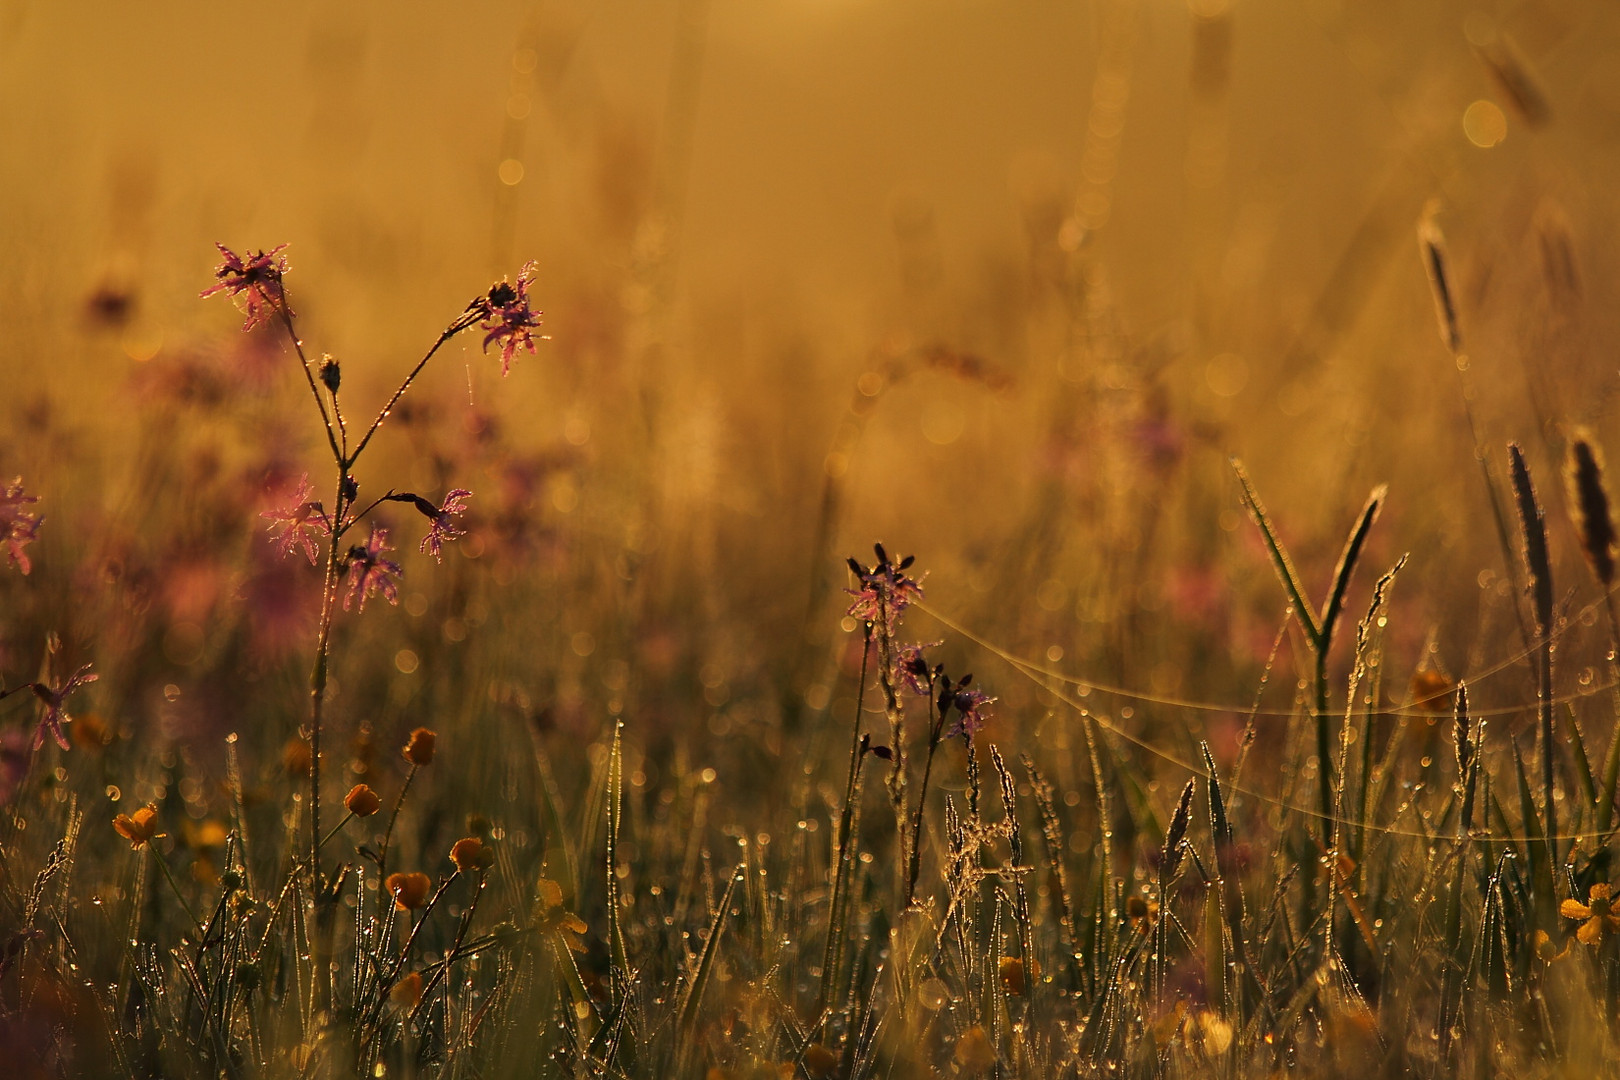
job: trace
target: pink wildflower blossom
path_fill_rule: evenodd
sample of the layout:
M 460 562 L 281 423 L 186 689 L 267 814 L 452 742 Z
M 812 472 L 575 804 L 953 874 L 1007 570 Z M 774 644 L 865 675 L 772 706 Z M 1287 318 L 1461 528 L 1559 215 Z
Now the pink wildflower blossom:
M 507 375 L 518 349 L 526 347 L 531 354 L 535 353 L 534 332 L 540 325 L 539 313 L 531 309 L 528 294 L 536 269 L 535 262 L 528 262 L 521 270 L 515 284 L 504 280 L 494 285 L 484 297 L 474 303 L 474 308 L 480 310 L 484 317 L 479 327 L 487 332 L 483 342 L 485 352 L 492 343 L 499 342 L 501 346 L 502 374 Z
M 348 555 L 347 591 L 342 605 L 347 611 L 357 599 L 362 612 L 367 599 L 379 592 L 391 604 L 398 604 L 397 578 L 403 575 L 403 569 L 396 563 L 383 557 L 383 553 L 394 549 L 386 542 L 388 531 L 373 524 L 369 539 L 364 546 L 357 545 L 351 548 Z
M 861 584 L 859 590 L 847 590 L 855 599 L 846 614 L 861 621 L 876 624 L 881 622 L 883 631 L 892 635 L 905 608 L 923 596 L 920 578 L 914 579 L 905 574 L 915 559 L 909 555 L 897 563 L 892 563 L 882 545 L 874 546 L 879 561 L 869 570 L 852 558 L 847 563 Z
M 288 268 L 286 257 L 280 255 L 287 245 L 280 245 L 268 251 L 249 252 L 243 257 L 215 242 L 224 259 L 214 273 L 219 282 L 199 295 L 206 298 L 222 291 L 230 296 L 246 317 L 243 330 L 250 330 L 269 321 L 278 308 L 292 314 L 286 307 L 282 279 Z
M 320 502 L 310 500 L 311 488 L 307 472 L 301 478 L 297 489 L 285 505 L 262 512 L 260 516 L 270 521 L 271 540 L 280 555 L 284 557 L 295 549 L 301 549 L 313 566 L 318 562 L 318 540 L 330 533 L 330 523 Z
M 988 718 L 985 714 L 985 708 L 996 700 L 975 689 L 967 689 L 965 679 L 955 687 L 946 691 L 947 700 L 941 702 L 941 708 L 954 707 L 958 714 L 946 734 L 947 738 L 959 736 L 969 739 L 983 727 Z
M 900 649 L 894 660 L 896 681 L 914 694 L 926 698 L 932 695 L 932 682 L 937 670 L 929 667 L 923 650 L 938 647 L 942 642 L 910 644 Z
M 25 508 L 38 501 L 38 497 L 25 494 L 21 478 L 19 476 L 0 493 L 0 541 L 5 542 L 8 561 L 26 575 L 31 572 L 31 562 L 24 549 L 26 545 L 36 539 L 42 519 Z
M 419 545 L 419 551 L 424 554 L 430 554 L 442 562 L 442 547 L 445 542 L 455 540 L 465 535 L 465 530 L 457 526 L 453 519 L 466 511 L 466 501 L 473 493 L 465 489 L 453 489 L 447 493 L 441 505 L 435 508 L 424 499 L 417 503 L 419 510 L 430 519 L 430 530 Z
M 85 664 L 56 687 L 48 687 L 40 683 L 29 684 L 34 694 L 44 704 L 44 712 L 33 741 L 33 749 L 37 751 L 43 744 L 48 731 L 63 750 L 69 749 L 70 745 L 63 731 L 63 724 L 72 720 L 65 707 L 65 700 L 80 687 L 96 680 L 100 677 L 90 671 L 91 665 Z

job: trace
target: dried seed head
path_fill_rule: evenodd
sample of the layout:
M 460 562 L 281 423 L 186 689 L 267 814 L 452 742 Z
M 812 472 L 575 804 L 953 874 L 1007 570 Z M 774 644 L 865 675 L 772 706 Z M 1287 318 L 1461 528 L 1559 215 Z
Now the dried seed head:
M 1190 811 L 1196 784 L 1196 780 L 1189 780 L 1182 793 L 1166 833 L 1160 872 L 1160 881 L 1168 881 L 1178 871 L 1182 856 L 1182 844 L 1185 839 L 1190 821 Z
M 1552 626 L 1553 589 L 1544 519 L 1522 451 L 1517 444 L 1509 443 L 1511 479 L 1524 537 L 1526 565 L 1530 576 L 1533 606 L 1539 635 L 1546 635 Z
M 1571 441 L 1564 472 L 1566 486 L 1582 550 L 1598 581 L 1606 588 L 1612 587 L 1615 574 L 1615 553 L 1617 537 L 1609 499 L 1603 480 L 1603 464 L 1601 451 L 1586 431 L 1577 431 Z
M 1441 338 L 1449 350 L 1456 354 L 1461 348 L 1460 326 L 1448 274 L 1444 236 L 1433 218 L 1437 208 L 1431 205 L 1420 220 L 1418 230 L 1420 249 L 1434 299 Z

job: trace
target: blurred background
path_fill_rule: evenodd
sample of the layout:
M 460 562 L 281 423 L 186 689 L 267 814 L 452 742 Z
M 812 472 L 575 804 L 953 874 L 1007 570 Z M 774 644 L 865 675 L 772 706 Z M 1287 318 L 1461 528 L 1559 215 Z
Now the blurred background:
M 1391 698 L 1421 662 L 1466 675 L 1514 653 L 1512 598 L 1462 404 L 1465 390 L 1500 479 L 1506 439 L 1524 442 L 1551 512 L 1562 590 L 1587 588 L 1555 473 L 1571 423 L 1614 437 L 1620 14 L 1606 5 L 1549 0 L 1516 3 L 822 0 L 145 5 L 0 2 L 0 309 L 6 378 L 0 471 L 45 496 L 34 591 L 5 617 L 6 670 L 28 678 L 49 628 L 106 671 L 101 712 L 207 745 L 243 725 L 242 679 L 277 679 L 279 719 L 260 737 L 266 761 L 293 731 L 317 577 L 268 553 L 256 514 L 290 477 L 323 474 L 318 424 L 275 334 L 242 334 L 226 303 L 201 300 L 222 242 L 240 251 L 288 244 L 288 291 L 310 350 L 340 358 L 352 414 L 366 416 L 467 301 L 532 258 L 549 340 L 504 378 L 469 334 L 442 353 L 361 472 L 367 490 L 473 488 L 473 535 L 442 567 L 409 553 L 404 604 L 343 623 L 352 655 L 393 661 L 336 676 L 372 689 L 389 708 L 349 706 L 348 721 L 405 728 L 457 700 L 598 736 L 606 715 L 634 714 L 647 740 L 676 729 L 758 733 L 761 747 L 851 694 L 839 633 L 845 557 L 877 540 L 920 559 L 932 606 L 1013 654 L 1104 683 L 1246 704 L 1281 621 L 1284 602 L 1238 501 L 1227 455 L 1243 457 L 1312 588 L 1324 589 L 1346 529 L 1373 484 L 1392 484 L 1350 611 L 1359 616 L 1372 578 L 1409 550 L 1390 631 Z M 1039 687 L 917 614 L 914 625 L 1000 696 L 1003 727 L 1035 725 Z M 1441 341 L 1416 236 L 1425 215 L 1445 233 L 1468 375 Z M 478 665 L 457 656 L 470 634 L 482 641 Z

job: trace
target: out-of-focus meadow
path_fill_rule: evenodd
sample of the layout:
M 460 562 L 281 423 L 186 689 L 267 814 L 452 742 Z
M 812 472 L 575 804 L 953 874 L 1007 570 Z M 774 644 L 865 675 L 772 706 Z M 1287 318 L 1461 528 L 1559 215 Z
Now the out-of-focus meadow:
M 1600 1062 L 1620 978 L 1604 898 L 1613 797 L 1611 629 L 1560 474 L 1577 428 L 1614 448 L 1620 372 L 1620 13 L 1566 0 L 1495 4 L 758 0 L 130 6 L 0 2 L 0 481 L 20 475 L 42 519 L 27 575 L 0 565 L 0 675 L 24 692 L 0 702 L 0 1045 L 29 1049 L 24 1075 L 756 1075 L 1145 1075 Z M 286 295 L 310 360 L 337 359 L 349 425 L 363 428 L 443 328 L 530 260 L 545 339 L 503 366 L 474 328 L 438 352 L 355 471 L 361 506 L 386 492 L 474 493 L 441 563 L 413 549 L 427 525 L 407 503 L 380 507 L 404 571 L 397 604 L 335 611 L 323 728 L 324 867 L 308 869 L 310 678 L 321 620 L 322 570 L 274 550 L 264 526 L 304 474 L 329 494 L 333 460 L 283 326 L 244 331 L 214 285 L 218 242 L 240 253 L 287 244 Z M 1295 621 L 1229 461 L 1241 458 L 1316 607 L 1368 490 L 1389 487 L 1353 569 L 1315 708 L 1312 630 Z M 891 650 L 913 641 L 996 700 L 972 742 L 929 732 L 949 711 L 900 694 Z M 897 637 L 849 609 L 875 539 L 927 575 Z M 1506 445 L 1519 443 L 1545 512 L 1551 555 L 1523 566 Z M 375 880 L 391 867 L 449 881 L 414 935 Z M 69 702 L 68 748 L 31 746 L 51 689 L 84 663 L 100 676 Z M 334 810 L 354 784 L 378 791 L 393 843 Z M 1557 737 L 1538 728 L 1539 639 L 1556 643 Z M 851 733 L 889 744 L 899 708 L 912 760 L 850 752 Z M 1485 730 L 1455 738 L 1446 714 L 1460 680 Z M 162 839 L 113 831 L 112 818 L 151 803 Z M 1460 340 L 1439 331 L 1431 260 L 1440 258 Z M 1456 828 L 1474 754 L 1486 775 L 1477 820 Z M 1523 588 L 1550 575 L 1558 612 L 1546 626 Z M 413 728 L 438 733 L 430 766 L 399 754 Z M 460 836 L 477 837 L 490 862 L 444 856 Z M 1316 730 L 1332 733 L 1335 781 L 1324 784 Z M 1175 795 L 1198 778 L 1190 829 Z

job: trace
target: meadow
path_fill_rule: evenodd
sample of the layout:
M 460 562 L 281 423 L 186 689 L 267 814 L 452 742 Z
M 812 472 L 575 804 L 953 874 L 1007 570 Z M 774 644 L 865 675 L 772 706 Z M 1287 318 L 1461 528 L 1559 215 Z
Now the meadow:
M 1618 445 L 1620 17 L 1597 5 L 1114 0 L 1083 4 L 500 0 L 455 12 L 429 2 L 194 11 L 0 3 L 0 348 L 0 1074 L 28 1077 L 1129 1077 L 1615 1075 L 1620 1054 L 1620 654 L 1611 450 Z

